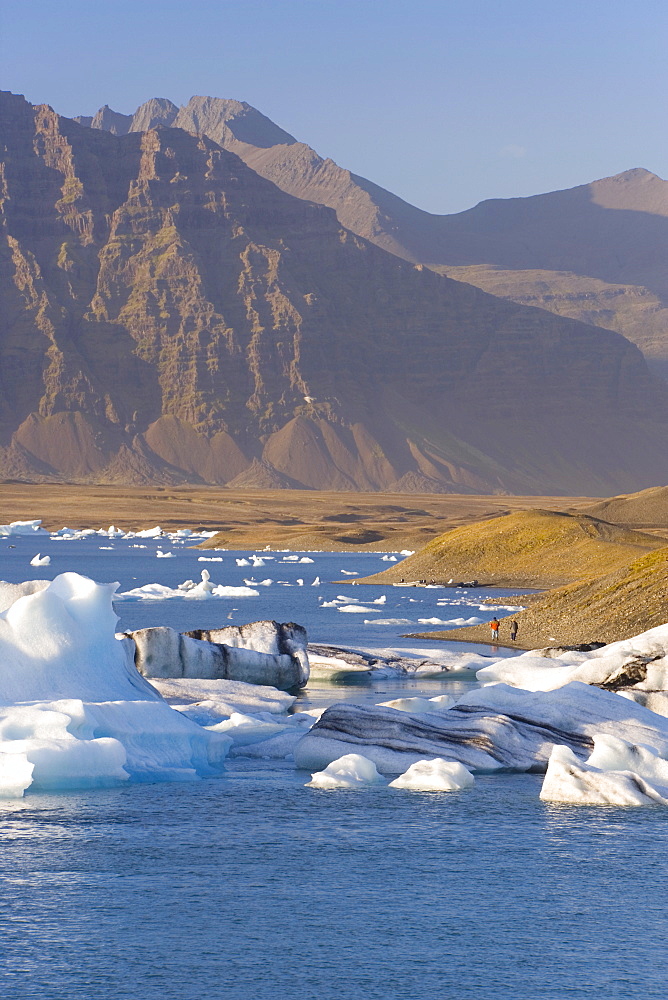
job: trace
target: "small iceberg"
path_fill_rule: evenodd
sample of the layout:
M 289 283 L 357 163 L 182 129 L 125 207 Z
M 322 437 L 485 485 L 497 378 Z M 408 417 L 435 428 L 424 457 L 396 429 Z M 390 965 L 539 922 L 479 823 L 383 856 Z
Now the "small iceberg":
M 312 774 L 312 780 L 305 786 L 323 789 L 344 788 L 359 788 L 384 783 L 384 779 L 378 772 L 374 763 L 364 756 L 354 753 L 350 753 L 331 762 L 323 771 Z
M 540 795 L 541 800 L 561 803 L 595 805 L 639 806 L 658 803 L 668 806 L 668 761 L 662 758 L 654 748 L 644 745 L 635 745 L 620 738 L 606 734 L 598 734 L 593 737 L 594 749 L 586 763 L 579 760 L 570 748 L 563 745 L 555 745 L 552 750 Z
M 49 555 L 42 556 L 38 552 L 30 561 L 30 565 L 35 567 L 39 567 L 46 566 L 50 565 L 51 560 Z
M 461 763 L 454 761 L 447 761 L 441 758 L 436 758 L 432 760 L 421 760 L 410 766 L 406 772 L 390 782 L 389 787 L 432 792 L 455 791 L 470 787 L 474 784 L 474 778 L 470 771 Z

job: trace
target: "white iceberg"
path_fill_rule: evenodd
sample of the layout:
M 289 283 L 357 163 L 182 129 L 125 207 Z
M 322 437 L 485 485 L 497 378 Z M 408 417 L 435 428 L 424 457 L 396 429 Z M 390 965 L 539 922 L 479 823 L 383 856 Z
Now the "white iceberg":
M 515 657 L 506 658 L 480 670 L 477 675 L 479 681 L 484 684 L 502 683 L 532 691 L 551 691 L 575 681 L 603 685 L 614 689 L 633 688 L 642 691 L 668 690 L 668 625 L 661 625 L 636 636 L 588 650 L 554 649 L 534 650 Z
M 163 533 L 161 527 L 157 526 L 156 527 L 128 533 L 128 537 L 132 537 L 149 539 L 154 538 L 160 538 Z
M 30 561 L 30 565 L 37 567 L 46 566 L 50 565 L 51 560 L 49 555 L 41 556 L 41 553 L 37 553 Z
M 603 734 L 594 735 L 594 749 L 586 764 L 578 759 L 568 746 L 558 745 L 553 748 L 540 794 L 541 800 L 573 804 L 635 806 L 660 803 L 668 806 L 668 761 L 660 757 L 653 747 L 632 744 L 617 737 Z
M 400 698 L 377 704 L 381 707 L 388 707 L 400 711 L 415 714 L 426 714 L 434 712 L 440 712 L 448 710 L 455 704 L 455 700 L 452 696 L 446 695 L 443 695 L 428 699 L 417 697 Z
M 42 519 L 30 521 L 14 521 L 7 525 L 0 525 L 0 536 L 16 536 L 40 534 L 48 534 L 45 530 L 41 528 Z
M 126 645 L 113 637 L 116 618 L 111 605 L 116 584 L 98 584 L 76 573 L 64 573 L 51 582 L 37 581 L 1 587 L 0 642 L 0 770 L 5 783 L 0 785 L 0 795 L 21 795 L 25 789 L 48 789 L 112 785 L 127 781 L 186 780 L 220 771 L 230 743 L 222 735 L 209 733 L 173 711 L 139 674 L 128 657 Z
M 313 787 L 322 789 L 343 788 L 358 788 L 383 783 L 383 778 L 378 772 L 374 763 L 364 756 L 354 753 L 350 753 L 333 761 L 321 772 L 313 773 L 311 781 L 307 783 L 307 787 Z
M 374 609 L 360 604 L 347 604 L 349 605 L 338 606 L 338 611 L 345 613 L 374 613 Z
M 469 787 L 474 784 L 474 778 L 470 771 L 460 763 L 455 761 L 447 761 L 441 758 L 436 758 L 431 760 L 421 760 L 410 766 L 406 772 L 390 782 L 389 787 L 408 789 L 418 791 L 454 791 Z
M 227 679 L 158 678 L 151 677 L 150 682 L 173 708 L 201 726 L 214 726 L 236 714 L 251 715 L 265 720 L 280 717 L 283 721 L 293 717 L 286 714 L 297 698 L 274 687 L 253 684 Z
M 159 549 L 156 552 L 156 558 L 172 558 L 176 555 L 172 552 L 165 552 Z
M 201 580 L 196 583 L 191 580 L 185 581 L 176 588 L 156 583 L 147 584 L 118 594 L 115 599 L 163 600 L 175 598 L 184 598 L 196 600 L 203 600 L 215 598 L 246 597 L 254 597 L 259 596 L 259 591 L 246 586 L 238 587 L 211 584 L 209 571 L 205 569 L 201 571 Z

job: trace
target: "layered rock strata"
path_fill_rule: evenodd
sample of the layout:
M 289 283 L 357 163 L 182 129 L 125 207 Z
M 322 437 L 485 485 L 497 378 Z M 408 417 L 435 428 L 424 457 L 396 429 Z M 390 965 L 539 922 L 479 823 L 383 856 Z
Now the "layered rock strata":
M 61 118 L 46 106 L 33 107 L 18 96 L 3 94 L 0 103 L 0 131 L 3 143 L 0 266 L 0 473 L 7 478 L 136 483 L 233 482 L 247 472 L 283 485 L 344 490 L 384 489 L 400 481 L 437 483 L 450 490 L 608 494 L 668 480 L 668 393 L 648 372 L 640 352 L 616 335 L 506 302 L 397 259 L 342 228 L 333 211 L 284 194 L 211 139 L 162 125 L 148 131 L 116 134 Z

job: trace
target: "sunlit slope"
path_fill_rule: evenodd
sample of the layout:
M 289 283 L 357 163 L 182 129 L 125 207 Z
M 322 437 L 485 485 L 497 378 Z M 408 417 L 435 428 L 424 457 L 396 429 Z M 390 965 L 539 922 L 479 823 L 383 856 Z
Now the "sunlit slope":
M 570 645 L 595 641 L 611 642 L 630 637 L 666 622 L 668 615 L 668 546 L 655 551 L 646 553 L 628 566 L 597 579 L 578 582 L 552 591 L 536 599 L 525 611 L 501 620 L 500 643 L 510 646 L 508 621 L 515 617 L 519 624 L 518 645 L 524 648 L 539 648 L 557 644 Z M 470 641 L 489 641 L 489 625 L 482 625 L 471 628 L 430 634 L 435 637 Z
M 439 583 L 477 580 L 482 584 L 513 587 L 546 588 L 600 576 L 626 566 L 640 555 L 661 547 L 666 542 L 648 534 L 620 527 L 587 515 L 535 510 L 518 512 L 454 529 L 439 536 L 403 562 L 365 581 L 392 583 L 422 580 Z

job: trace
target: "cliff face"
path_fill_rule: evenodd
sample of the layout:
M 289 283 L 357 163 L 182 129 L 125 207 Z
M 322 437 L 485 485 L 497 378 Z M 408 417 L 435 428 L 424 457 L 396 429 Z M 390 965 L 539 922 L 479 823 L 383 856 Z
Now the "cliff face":
M 136 482 L 267 480 L 281 484 L 334 489 L 386 489 L 399 481 L 426 482 L 457 491 L 606 493 L 652 485 L 668 479 L 664 442 L 668 423 L 668 397 L 664 386 L 650 375 L 638 350 L 617 335 L 506 302 L 393 257 L 342 228 L 333 211 L 286 195 L 212 140 L 164 125 L 173 109 L 157 101 L 150 114 L 163 117 L 155 130 L 118 135 L 61 118 L 46 106 L 33 107 L 18 96 L 0 96 L 2 156 L 2 243 L 0 251 L 0 469 L 4 477 Z M 254 119 L 252 128 L 267 136 L 265 122 Z
M 668 182 L 645 170 L 636 169 L 575 188 L 527 198 L 488 201 L 457 215 L 437 216 L 418 209 L 384 189 L 322 157 L 247 104 L 225 99 L 194 97 L 182 109 L 162 99 L 147 102 L 132 116 L 122 116 L 104 107 L 86 124 L 113 131 L 142 130 L 160 123 L 205 135 L 239 156 L 257 172 L 291 195 L 333 208 L 343 226 L 408 261 L 419 262 L 493 294 L 621 333 L 639 346 L 654 370 L 668 379 L 668 271 L 664 265 L 668 250 Z

